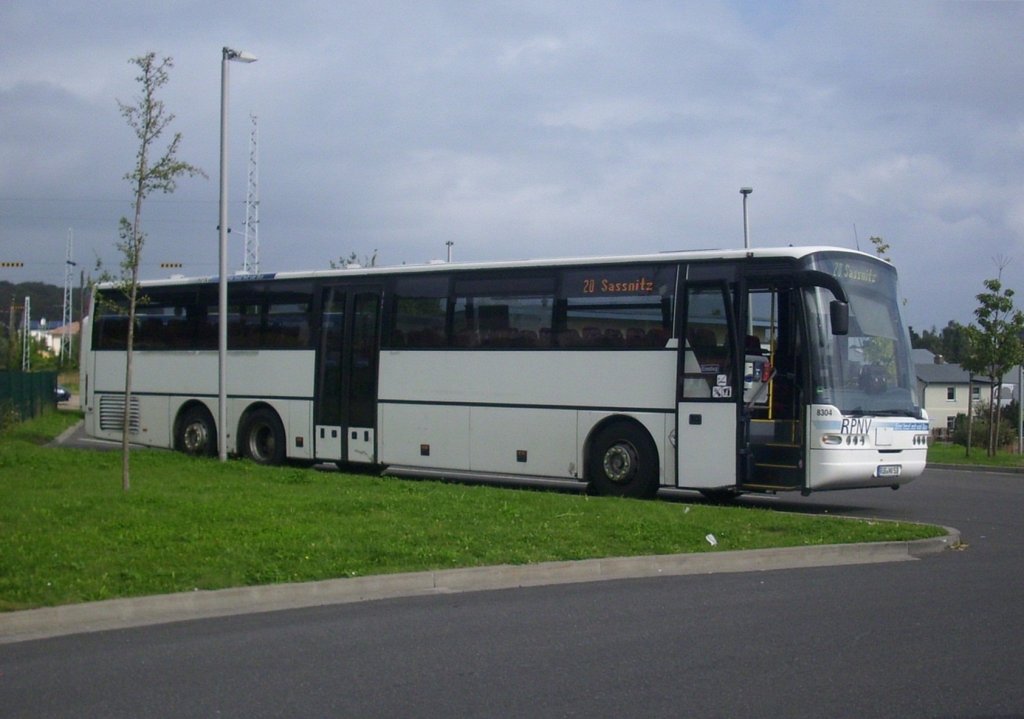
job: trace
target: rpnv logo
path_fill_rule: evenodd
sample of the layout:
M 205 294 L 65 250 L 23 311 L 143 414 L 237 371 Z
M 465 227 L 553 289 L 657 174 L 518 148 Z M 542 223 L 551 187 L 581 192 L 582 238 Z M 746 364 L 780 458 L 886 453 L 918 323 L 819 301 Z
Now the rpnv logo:
M 872 422 L 872 418 L 858 418 L 843 418 L 841 426 L 841 434 L 868 434 L 870 430 Z

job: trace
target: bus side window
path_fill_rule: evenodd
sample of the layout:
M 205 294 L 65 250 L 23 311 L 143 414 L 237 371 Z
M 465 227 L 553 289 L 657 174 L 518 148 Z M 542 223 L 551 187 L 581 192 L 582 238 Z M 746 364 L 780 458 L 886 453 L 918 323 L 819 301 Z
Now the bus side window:
M 686 343 L 682 381 L 682 396 L 686 398 L 706 398 L 731 400 L 736 386 L 732 337 L 729 324 L 730 316 L 725 289 L 717 285 L 705 286 L 691 286 L 687 292 L 686 323 Z
M 520 276 L 493 277 L 464 280 L 458 278 L 454 284 L 453 325 L 453 345 L 460 348 L 503 349 L 537 348 L 542 346 L 542 338 L 550 342 L 552 333 L 543 331 L 552 326 L 555 282 L 553 276 L 531 273 Z
M 446 326 L 447 322 L 449 277 L 442 275 L 426 277 L 417 276 L 403 277 L 396 280 L 390 315 L 389 330 L 384 338 L 383 344 L 392 348 L 434 348 L 444 346 L 447 341 Z

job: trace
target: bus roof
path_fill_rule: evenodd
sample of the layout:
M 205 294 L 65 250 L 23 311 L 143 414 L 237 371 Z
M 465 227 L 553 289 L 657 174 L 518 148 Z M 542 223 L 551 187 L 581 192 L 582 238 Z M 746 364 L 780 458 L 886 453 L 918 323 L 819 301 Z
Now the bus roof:
M 767 248 L 668 251 L 648 254 L 599 256 L 582 256 L 542 259 L 455 263 L 436 261 L 418 264 L 364 267 L 356 265 L 331 269 L 252 274 L 235 274 L 228 277 L 229 282 L 245 281 L 385 276 L 412 273 L 536 268 L 626 264 L 639 262 L 660 263 L 673 263 L 689 261 L 789 258 L 796 259 L 823 252 L 837 252 L 880 261 L 876 256 L 855 250 L 830 246 L 796 246 Z M 186 276 L 142 280 L 140 284 L 146 286 L 170 286 L 218 282 L 219 276 Z M 100 289 L 116 286 L 116 282 L 100 283 Z

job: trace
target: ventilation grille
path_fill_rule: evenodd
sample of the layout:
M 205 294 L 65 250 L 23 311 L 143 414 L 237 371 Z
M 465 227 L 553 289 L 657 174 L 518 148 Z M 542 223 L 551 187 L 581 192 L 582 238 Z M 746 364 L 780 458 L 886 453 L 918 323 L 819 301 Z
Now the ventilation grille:
M 116 395 L 104 395 L 99 398 L 99 415 L 100 429 L 104 431 L 122 431 L 124 424 L 124 397 Z M 139 433 L 140 423 L 140 410 L 138 398 L 133 396 L 131 402 L 129 425 L 129 433 L 134 435 Z

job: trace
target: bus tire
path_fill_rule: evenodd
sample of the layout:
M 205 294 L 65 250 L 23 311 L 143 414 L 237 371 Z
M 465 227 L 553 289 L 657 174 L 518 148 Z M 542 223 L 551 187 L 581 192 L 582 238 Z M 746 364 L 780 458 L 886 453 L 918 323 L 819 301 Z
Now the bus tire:
M 286 457 L 286 435 L 282 424 L 277 414 L 271 409 L 264 407 L 250 412 L 244 417 L 239 433 L 240 454 L 259 464 L 268 465 L 278 465 L 283 463 Z
M 592 440 L 588 454 L 587 477 L 591 491 L 603 495 L 638 498 L 652 498 L 659 488 L 659 461 L 656 447 L 646 430 L 632 422 L 617 422 L 600 430 Z
M 175 438 L 175 449 L 190 456 L 203 457 L 215 455 L 217 451 L 217 435 L 214 421 L 205 407 L 194 405 L 186 410 L 180 417 Z

